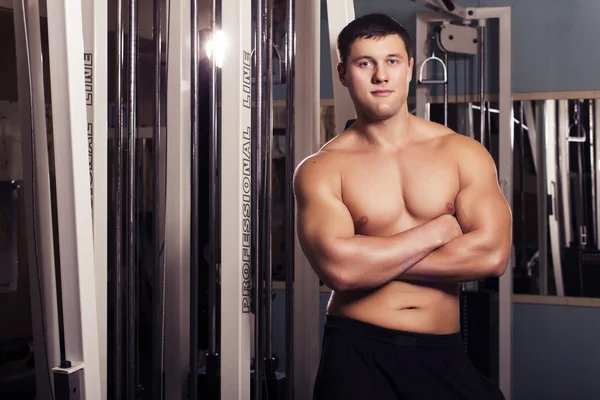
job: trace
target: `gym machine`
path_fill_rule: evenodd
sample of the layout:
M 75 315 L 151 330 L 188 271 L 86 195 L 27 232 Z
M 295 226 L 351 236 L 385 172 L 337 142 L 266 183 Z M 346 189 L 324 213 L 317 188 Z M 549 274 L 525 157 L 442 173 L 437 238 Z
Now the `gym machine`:
M 272 94 L 273 74 L 285 75 L 288 104 L 292 103 L 297 95 L 293 89 L 295 69 L 295 2 L 286 2 L 286 53 L 285 62 L 278 56 L 278 65 L 286 67 L 273 72 L 274 51 L 271 28 L 273 1 L 239 2 L 228 0 L 212 3 L 207 35 L 196 37 L 203 19 L 197 2 L 188 3 L 172 0 L 170 4 L 169 24 L 167 128 L 168 134 L 166 226 L 167 246 L 166 309 L 179 310 L 178 315 L 167 315 L 165 322 L 165 347 L 174 350 L 172 356 L 165 358 L 165 398 L 179 397 L 186 392 L 192 397 L 239 399 L 281 398 L 283 389 L 291 392 L 289 366 L 286 375 L 276 374 L 271 345 L 272 328 L 270 248 L 270 152 L 272 140 Z M 209 155 L 209 241 L 204 254 L 208 260 L 207 355 L 200 354 L 197 341 L 197 295 L 200 251 L 197 231 L 193 230 L 199 215 L 198 170 L 200 134 L 198 101 L 207 91 L 211 100 L 207 128 Z M 314 104 L 314 96 L 287 109 L 286 154 L 294 154 L 294 120 L 307 104 Z M 210 65 L 209 86 L 200 86 L 201 74 L 198 65 L 206 48 Z M 293 156 L 285 158 L 289 184 L 295 166 Z M 287 312 L 288 348 L 292 345 L 291 315 Z M 294 238 L 293 218 L 289 218 L 285 236 Z M 288 309 L 295 303 L 289 290 L 285 295 Z M 187 37 L 191 37 L 192 49 L 187 55 L 184 46 Z M 189 98 L 184 94 L 188 78 L 192 84 Z M 286 278 L 291 283 L 292 263 L 288 263 Z M 286 189 L 287 203 L 292 203 L 290 184 Z M 318 128 L 319 110 L 310 117 Z M 293 248 L 286 249 L 286 259 L 293 259 Z M 252 4 L 256 18 L 252 35 Z M 192 143 L 192 151 L 186 154 L 186 143 Z M 186 123 L 191 117 L 192 123 L 188 131 Z M 192 17 L 180 20 L 183 15 Z
M 106 88 L 105 69 L 95 59 L 106 59 L 106 12 L 98 2 L 83 5 L 80 0 L 62 2 L 48 9 L 47 19 L 52 91 L 53 174 L 49 173 L 52 156 L 47 153 L 46 118 L 41 47 L 39 3 L 31 0 L 14 0 L 13 4 L 18 58 L 19 97 L 21 101 L 21 119 L 25 176 L 24 180 L 26 203 L 29 210 L 27 224 L 28 260 L 32 274 L 32 309 L 34 317 L 36 368 L 39 398 L 46 398 L 54 390 L 57 398 L 66 398 L 77 392 L 81 397 L 106 396 L 106 359 L 100 355 L 106 352 L 106 235 L 106 172 L 105 154 L 106 132 L 106 97 L 95 85 Z M 53 236 L 52 209 L 53 205 L 60 230 Z M 60 260 L 56 265 L 53 242 L 59 239 Z M 82 20 L 84 7 L 87 25 L 85 37 Z M 100 221 L 93 229 L 92 219 Z M 92 203 L 97 204 L 92 215 Z
M 438 86 L 443 86 L 443 95 L 440 103 L 444 104 L 442 122 L 448 126 L 448 70 L 448 53 L 477 56 L 479 73 L 479 106 L 473 104 L 470 98 L 466 105 L 462 133 L 478 140 L 490 151 L 489 118 L 490 108 L 485 92 L 487 60 L 485 41 L 486 22 L 491 19 L 499 19 L 498 29 L 500 42 L 499 53 L 499 141 L 498 158 L 499 184 L 510 206 L 512 206 L 513 154 L 513 115 L 511 69 L 511 7 L 463 7 L 449 0 L 412 0 L 434 11 L 418 13 L 416 20 L 415 55 L 416 91 L 416 115 L 425 119 L 432 119 L 431 104 L 436 101 L 433 90 Z M 496 299 L 486 294 L 485 302 L 489 305 L 479 313 L 491 319 L 497 318 L 497 323 L 491 320 L 477 336 L 485 335 L 489 340 L 477 350 L 488 351 L 489 357 L 481 361 L 481 370 L 497 382 L 508 400 L 511 395 L 511 331 L 512 309 L 512 256 L 511 264 L 499 281 L 499 287 Z M 337 68 L 336 39 L 342 28 L 354 18 L 353 0 L 327 0 L 332 71 L 334 78 L 334 100 L 336 119 L 336 131 L 340 131 L 348 121 L 356 118 L 353 106 L 346 91 L 335 77 Z M 463 335 L 468 343 L 468 331 L 473 333 L 474 327 L 468 322 L 473 320 L 474 308 L 466 305 L 482 303 L 481 295 L 476 289 L 481 283 L 464 284 L 462 307 Z M 476 136 L 473 131 L 473 109 L 480 109 L 480 129 Z M 308 371 L 315 368 L 319 360 L 315 358 L 307 361 L 303 367 Z M 317 296 L 318 288 L 315 284 L 305 296 Z M 308 320 L 303 323 L 309 327 L 308 332 L 319 332 Z M 498 326 L 497 332 L 489 332 L 489 325 Z M 498 345 L 493 345 L 496 334 Z M 439 50 L 444 56 L 435 56 Z M 455 99 L 458 104 L 458 97 L 455 89 Z M 468 300 L 477 295 L 477 300 Z

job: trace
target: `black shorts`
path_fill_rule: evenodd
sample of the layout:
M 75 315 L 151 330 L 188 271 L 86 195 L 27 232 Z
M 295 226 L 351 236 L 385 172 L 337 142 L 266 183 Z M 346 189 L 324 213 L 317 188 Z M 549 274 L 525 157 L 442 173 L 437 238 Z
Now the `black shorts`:
M 351 400 L 355 399 L 368 400 L 495 400 L 505 399 L 498 387 L 483 375 L 473 366 L 464 349 L 460 333 L 441 335 L 420 334 L 387 329 L 355 320 L 328 315 L 325 326 L 320 364 L 314 388 L 314 400 Z

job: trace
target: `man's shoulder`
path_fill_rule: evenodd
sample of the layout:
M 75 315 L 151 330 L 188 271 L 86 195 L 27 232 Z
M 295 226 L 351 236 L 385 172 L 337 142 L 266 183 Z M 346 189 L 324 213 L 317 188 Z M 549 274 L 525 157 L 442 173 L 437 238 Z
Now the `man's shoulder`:
M 457 165 L 459 170 L 467 168 L 474 168 L 478 166 L 487 167 L 494 165 L 494 161 L 489 151 L 478 141 L 470 137 L 460 134 L 445 126 L 434 122 L 420 119 L 418 123 L 421 130 L 425 132 L 429 139 L 433 139 L 434 144 L 442 153 L 450 155 Z
M 333 184 L 340 175 L 336 160 L 336 155 L 334 151 L 329 151 L 322 148 L 322 149 L 306 158 L 299 163 L 294 174 L 294 185 L 297 189 L 324 184 Z
M 439 139 L 439 142 L 444 151 L 456 155 L 459 159 L 464 158 L 488 158 L 490 155 L 488 150 L 479 142 L 474 139 L 456 132 L 442 125 L 435 124 L 439 126 L 433 127 L 431 128 L 436 130 L 436 135 Z
M 474 139 L 457 133 L 447 134 L 443 139 L 444 143 L 443 145 L 445 154 L 450 154 L 456 164 L 460 180 L 464 183 L 475 180 L 487 179 L 492 176 L 497 177 L 497 169 L 495 161 L 490 153 L 481 143 Z

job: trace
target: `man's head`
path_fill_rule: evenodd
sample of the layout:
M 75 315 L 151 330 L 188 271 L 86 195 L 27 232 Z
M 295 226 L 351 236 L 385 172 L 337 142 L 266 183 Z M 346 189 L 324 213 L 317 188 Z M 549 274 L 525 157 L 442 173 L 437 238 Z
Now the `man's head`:
M 413 59 L 413 43 L 409 33 L 396 21 L 392 18 L 381 14 L 370 14 L 356 19 L 347 25 L 339 34 L 337 45 L 339 59 L 338 70 L 340 80 L 348 89 L 357 109 L 357 113 L 371 120 L 381 120 L 389 118 L 396 114 L 405 105 L 410 81 L 412 77 Z

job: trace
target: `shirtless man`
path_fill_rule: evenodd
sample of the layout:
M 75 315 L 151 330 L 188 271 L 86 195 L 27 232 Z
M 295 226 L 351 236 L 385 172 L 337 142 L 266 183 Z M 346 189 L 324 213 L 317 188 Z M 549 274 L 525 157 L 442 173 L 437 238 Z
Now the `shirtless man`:
M 321 360 L 314 391 L 314 399 L 342 400 L 430 399 L 441 400 L 464 399 L 482 400 L 504 398 L 499 389 L 476 370 L 463 350 L 459 323 L 459 283 L 501 276 L 507 265 L 511 243 L 511 213 L 498 185 L 496 167 L 489 153 L 477 142 L 440 125 L 409 115 L 406 102 L 413 69 L 413 48 L 410 36 L 396 21 L 384 15 L 368 15 L 352 21 L 338 36 L 339 78 L 348 89 L 358 114 L 356 122 L 299 165 L 294 180 L 297 209 L 297 230 L 302 249 L 318 276 L 333 292 L 328 306 Z

